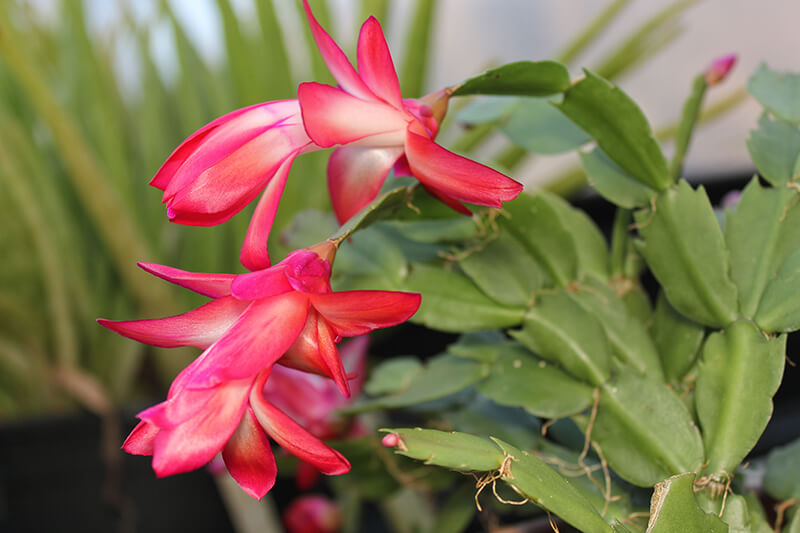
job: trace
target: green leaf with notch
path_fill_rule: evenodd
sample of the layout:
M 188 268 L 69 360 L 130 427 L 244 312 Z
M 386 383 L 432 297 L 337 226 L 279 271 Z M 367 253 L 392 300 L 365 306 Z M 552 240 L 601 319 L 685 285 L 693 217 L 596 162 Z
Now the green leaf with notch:
M 662 193 L 656 201 L 655 210 L 641 210 L 636 213 L 637 228 L 644 240 L 638 247 L 655 276 L 661 284 L 670 303 L 681 313 L 702 324 L 718 327 L 723 327 L 735 320 L 737 313 L 737 290 L 729 276 L 729 253 L 710 203 L 702 186 L 695 191 L 683 180 L 677 186 Z
M 474 94 L 508 95 L 527 96 L 547 96 L 565 91 L 570 85 L 569 73 L 564 65 L 554 61 L 519 61 L 491 69 L 482 74 L 467 80 L 454 89 L 453 96 L 462 96 Z
M 764 113 L 758 120 L 759 129 L 751 130 L 746 143 L 752 160 L 759 173 L 774 186 L 779 187 L 794 179 L 796 171 L 796 164 L 800 155 L 800 128 L 793 124 L 780 120 L 774 120 Z
M 788 444 L 774 448 L 770 453 L 767 459 L 764 481 L 764 487 L 768 494 L 777 500 L 784 501 L 793 498 L 800 497 L 800 438 Z
M 372 370 L 368 379 L 364 386 L 364 391 L 371 396 L 376 396 L 399 392 L 409 387 L 414 378 L 423 370 L 423 364 L 415 357 L 408 356 L 406 357 L 395 357 L 383 362 Z
M 769 282 L 765 289 L 754 320 L 765 332 L 790 332 L 800 329 L 800 301 L 794 296 L 800 292 L 800 249 L 787 258 L 775 277 Z
M 695 473 L 682 473 L 657 484 L 651 500 L 651 515 L 647 533 L 674 533 L 687 531 L 710 533 L 728 533 L 728 526 L 715 515 L 707 513 L 700 508 L 695 497 L 694 488 Z
M 727 245 L 730 251 L 730 266 L 731 276 L 738 288 L 741 314 L 751 319 L 756 312 L 767 284 L 791 253 L 800 248 L 800 208 L 797 204 L 797 193 L 789 189 L 762 187 L 755 177 L 744 190 L 736 209 L 727 213 L 726 220 L 725 234 Z
M 542 358 L 557 364 L 575 378 L 596 386 L 602 384 L 610 377 L 611 349 L 604 328 L 597 318 L 572 299 L 563 289 L 550 294 L 543 294 L 535 306 L 529 309 L 525 316 L 522 329 L 511 331 L 511 335 Z
M 768 340 L 751 322 L 741 320 L 727 327 L 725 331 L 710 335 L 705 344 L 698 371 L 695 398 L 698 418 L 703 431 L 709 473 L 726 472 L 732 474 L 760 437 L 772 413 L 772 397 L 780 384 L 783 373 L 785 350 L 785 336 Z
M 651 330 L 652 337 L 658 349 L 667 382 L 674 383 L 679 382 L 691 368 L 695 362 L 705 335 L 705 328 L 677 312 L 661 292 L 658 297 Z
M 703 442 L 688 410 L 676 393 L 659 380 L 641 376 L 621 365 L 616 378 L 601 386 L 598 412 L 591 432 L 592 440 L 598 443 L 608 463 L 623 479 L 637 486 L 650 487 L 669 476 L 684 472 L 695 471 L 704 461 Z M 586 427 L 586 419 L 577 419 Z
M 581 162 L 586 173 L 588 182 L 599 194 L 617 206 L 629 209 L 648 206 L 658 194 L 657 190 L 639 181 L 621 168 L 613 161 L 599 148 L 595 148 L 589 152 L 580 152 Z
M 521 407 L 537 416 L 548 418 L 560 418 L 579 413 L 592 404 L 592 390 L 590 386 L 576 380 L 557 368 L 532 355 L 520 345 L 510 344 L 503 347 L 498 357 L 491 366 L 488 378 L 477 385 L 477 390 L 501 405 Z
M 508 307 L 496 302 L 487 296 L 466 277 L 456 272 L 449 272 L 440 267 L 417 264 L 413 264 L 411 273 L 403 285 L 403 290 L 422 293 L 422 304 L 411 321 L 442 331 L 460 332 L 510 327 L 521 323 L 524 312 L 524 307 Z
M 583 131 L 556 109 L 548 99 L 531 99 L 520 100 L 508 119 L 499 129 L 516 145 L 530 152 L 538 154 L 558 154 L 575 149 L 589 142 L 591 138 Z
M 476 471 L 490 471 L 497 470 L 503 462 L 504 454 L 500 447 L 488 440 L 465 433 L 453 432 L 446 432 L 437 430 L 416 428 L 398 428 L 396 429 L 380 429 L 381 432 L 398 434 L 400 441 L 395 449 L 396 453 L 425 462 L 425 464 L 440 466 L 465 472 Z
M 748 90 L 761 104 L 777 117 L 800 125 L 800 101 L 797 96 L 800 92 L 800 74 L 773 71 L 763 62 L 748 81 Z
M 591 136 L 606 155 L 629 174 L 640 182 L 657 190 L 664 190 L 672 184 L 665 157 L 653 135 L 652 129 L 641 109 L 623 91 L 606 80 L 586 70 L 586 77 L 571 86 L 565 93 L 562 103 L 557 105 L 562 112 Z

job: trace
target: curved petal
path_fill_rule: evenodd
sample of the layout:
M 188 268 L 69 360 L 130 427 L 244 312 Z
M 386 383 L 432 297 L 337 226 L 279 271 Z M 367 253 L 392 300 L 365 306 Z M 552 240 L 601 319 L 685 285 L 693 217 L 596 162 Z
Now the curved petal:
M 248 407 L 238 427 L 223 448 L 222 456 L 229 473 L 250 497 L 261 499 L 274 485 L 277 474 L 277 468 L 274 456 L 268 439 L 255 417 L 252 408 Z
M 168 214 L 173 222 L 190 225 L 208 226 L 221 223 L 229 219 L 257 196 L 278 170 L 287 157 L 308 147 L 310 142 L 301 123 L 285 123 L 270 127 L 233 151 L 210 167 L 195 175 L 167 200 Z
M 339 223 L 342 224 L 367 205 L 377 196 L 388 173 L 403 152 L 403 148 L 377 148 L 362 146 L 344 146 L 336 149 L 331 155 L 327 166 L 328 184 L 333 209 Z
M 289 155 L 281 164 L 264 191 L 251 219 L 240 253 L 240 261 L 244 267 L 251 271 L 265 269 L 271 265 L 268 250 L 268 240 L 289 171 L 296 155 L 295 153 Z
M 274 406 L 265 401 L 261 391 L 269 373 L 265 372 L 256 383 L 250 395 L 250 402 L 257 419 L 267 433 L 271 437 L 281 446 L 300 459 L 311 464 L 324 473 L 330 475 L 337 475 L 347 473 L 350 468 L 349 462 L 338 452 L 327 446 Z
M 264 105 L 263 103 L 235 110 L 218 118 L 211 122 L 203 126 L 192 134 L 177 147 L 170 155 L 151 180 L 149 184 L 163 191 L 168 187 L 173 178 L 175 173 L 198 147 L 202 144 L 206 137 L 223 124 L 228 122 L 256 107 Z
M 424 184 L 431 187 L 437 192 L 461 201 L 498 208 L 502 206 L 502 202 L 514 199 L 522 190 L 523 186 L 514 180 L 486 166 L 455 154 L 446 150 L 424 136 L 408 131 L 406 141 L 406 155 L 415 177 Z
M 137 425 L 131 432 L 123 443 L 122 448 L 128 453 L 136 455 L 153 455 L 154 440 L 159 431 L 158 427 L 146 421 L 140 421 Z
M 467 216 L 472 215 L 472 211 L 460 202 L 431 186 L 426 184 L 422 185 L 429 194 L 457 212 Z
M 405 136 L 405 129 L 410 119 L 407 114 L 379 101 L 365 101 L 355 97 L 340 89 L 313 82 L 306 82 L 298 86 L 298 97 L 306 132 L 314 143 L 322 147 L 330 147 L 337 144 L 346 144 L 369 137 L 370 144 L 374 146 L 402 146 Z M 373 139 L 377 134 L 381 137 Z
M 271 298 L 254 301 L 225 335 L 209 348 L 194 369 L 189 387 L 194 388 L 210 387 L 225 381 L 247 378 L 256 374 L 276 361 L 288 350 L 302 330 L 308 311 L 308 298 L 304 293 L 291 292 Z
M 190 471 L 206 464 L 220 451 L 238 426 L 247 406 L 247 399 L 253 380 L 242 380 L 227 383 L 215 389 L 213 394 L 202 404 L 202 408 L 196 415 L 173 428 L 160 430 L 154 441 L 153 468 L 159 477 Z
M 183 314 L 159 319 L 124 321 L 115 321 L 98 319 L 99 324 L 124 336 L 143 343 L 163 347 L 193 346 L 204 349 L 218 340 L 235 322 L 248 306 L 249 302 L 238 300 L 231 296 L 225 296 L 214 300 L 198 308 Z
M 421 301 L 421 295 L 414 293 L 387 291 L 342 291 L 323 294 L 311 295 L 311 304 L 333 328 L 341 336 L 349 337 L 362 335 L 375 329 L 393 326 L 408 320 L 417 310 Z
M 371 15 L 363 24 L 360 31 L 357 52 L 359 74 L 368 87 L 379 97 L 396 108 L 402 109 L 403 105 L 398 78 L 380 23 Z
M 354 96 L 366 100 L 376 100 L 376 96 L 372 92 L 364 83 L 351 64 L 344 53 L 330 36 L 322 27 L 313 15 L 307 0 L 302 0 L 312 34 L 322 57 L 334 78 L 343 89 Z
M 337 350 L 333 333 L 327 323 L 322 319 L 316 311 L 310 310 L 304 327 L 294 343 L 278 361 L 279 364 L 292 368 L 325 376 L 332 378 L 344 395 L 349 398 L 350 393 L 345 371 Z
M 285 274 L 285 268 L 280 264 L 269 268 L 248 273 L 238 275 L 231 285 L 232 293 L 235 297 L 244 300 L 254 300 L 268 298 L 282 294 L 293 290 Z
M 231 274 L 195 273 L 152 263 L 140 262 L 136 264 L 145 271 L 169 282 L 183 287 L 203 295 L 216 298 L 231 294 L 231 284 L 236 276 Z

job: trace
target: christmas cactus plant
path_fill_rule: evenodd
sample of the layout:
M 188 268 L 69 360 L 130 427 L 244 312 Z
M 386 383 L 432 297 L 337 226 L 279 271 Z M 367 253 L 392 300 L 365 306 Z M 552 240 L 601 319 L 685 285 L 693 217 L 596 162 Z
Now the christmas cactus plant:
M 230 473 L 248 494 L 260 499 L 274 486 L 281 457 L 273 457 L 270 438 L 303 462 L 327 474 L 344 510 L 341 521 L 352 531 L 361 501 L 379 501 L 400 530 L 464 531 L 477 509 L 483 517 L 513 516 L 520 521 L 546 512 L 545 523 L 556 531 L 562 521 L 586 533 L 702 531 L 800 531 L 800 513 L 791 513 L 800 496 L 800 453 L 795 444 L 771 455 L 757 492 L 741 479 L 745 461 L 769 422 L 786 363 L 786 335 L 800 327 L 800 174 L 800 76 L 777 73 L 763 65 L 750 79 L 749 90 L 765 109 L 746 146 L 758 171 L 735 204 L 720 214 L 703 190 L 683 180 L 682 166 L 707 88 L 723 80 L 735 58 L 722 57 L 695 79 L 675 136 L 675 154 L 668 160 L 641 109 L 621 90 L 590 70 L 575 80 L 556 60 L 507 64 L 419 99 L 404 99 L 378 20 L 369 17 L 360 30 L 356 70 L 304 3 L 308 23 L 321 55 L 339 86 L 301 83 L 295 100 L 271 102 L 235 111 L 201 128 L 174 151 L 151 183 L 163 191 L 169 219 L 176 223 L 204 226 L 225 222 L 261 194 L 240 252 L 245 274 L 203 274 L 143 263 L 144 270 L 213 299 L 195 310 L 171 318 L 100 322 L 121 334 L 159 347 L 196 346 L 204 352 L 175 379 L 165 402 L 144 411 L 124 447 L 133 454 L 151 455 L 159 476 L 197 469 L 220 453 Z M 470 104 L 469 113 L 497 119 L 528 109 L 545 109 L 557 129 L 535 142 L 562 150 L 579 149 L 583 169 L 596 192 L 618 208 L 608 236 L 589 217 L 552 192 L 526 191 L 512 178 L 434 142 L 451 99 L 488 94 Z M 307 373 L 320 375 L 348 397 L 364 377 L 345 367 L 336 348 L 340 340 L 409 321 L 458 336 L 443 353 L 423 361 L 413 356 L 390 358 L 373 367 L 363 387 L 366 394 L 350 402 L 309 398 Z M 295 156 L 333 146 L 327 178 L 335 216 L 303 211 L 283 238 L 294 251 L 273 265 L 267 249 L 270 232 L 286 181 L 299 178 L 318 188 L 325 177 L 288 175 Z M 337 431 L 311 430 L 303 421 L 328 419 L 302 409 L 336 408 Z M 779 503 L 777 516 L 768 517 L 759 499 L 764 489 Z M 346 431 L 347 417 L 358 417 L 358 431 Z M 525 125 L 515 124 L 513 135 L 525 137 Z

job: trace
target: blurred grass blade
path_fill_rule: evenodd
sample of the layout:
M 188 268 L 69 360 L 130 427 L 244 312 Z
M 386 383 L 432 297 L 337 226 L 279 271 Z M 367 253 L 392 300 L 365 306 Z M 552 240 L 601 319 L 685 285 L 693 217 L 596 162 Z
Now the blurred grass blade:
M 259 63 L 256 59 L 262 57 L 263 51 L 255 50 L 245 35 L 239 20 L 230 0 L 216 0 L 222 22 L 228 68 L 237 96 L 236 107 L 243 107 L 263 101 L 260 88 L 269 85 L 266 76 L 268 65 Z
M 431 55 L 429 50 L 433 28 L 436 2 L 432 0 L 417 0 L 416 10 L 411 21 L 410 28 L 406 36 L 406 47 L 402 69 L 400 75 L 401 90 L 404 97 L 418 97 L 424 94 L 428 61 Z
M 381 24 L 385 29 L 389 23 L 388 17 L 389 9 L 389 0 L 361 0 L 360 16 L 358 22 L 359 25 L 370 16 L 374 16 Z
M 290 98 L 295 97 L 295 88 L 292 80 L 287 47 L 281 25 L 277 17 L 273 0 L 261 0 L 255 2 L 257 14 L 261 31 L 261 42 L 262 50 L 256 50 L 256 57 L 260 59 L 257 68 L 263 69 L 267 74 L 267 83 L 260 88 L 263 101 Z M 260 61 L 261 57 L 267 58 L 264 62 Z
M 556 60 L 562 63 L 568 64 L 584 51 L 608 28 L 611 23 L 630 2 L 630 0 L 615 0 L 610 3 L 594 18 L 589 22 L 575 38 L 570 41 L 560 53 L 556 55 Z

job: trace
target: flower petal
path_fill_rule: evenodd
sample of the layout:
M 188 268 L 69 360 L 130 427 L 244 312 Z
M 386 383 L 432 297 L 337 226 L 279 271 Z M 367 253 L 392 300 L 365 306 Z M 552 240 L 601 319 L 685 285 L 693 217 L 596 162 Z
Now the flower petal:
M 403 152 L 403 148 L 377 148 L 362 146 L 345 146 L 336 149 L 331 155 L 327 169 L 329 190 L 333 209 L 339 223 L 342 224 L 367 205 L 377 196 L 388 173 Z
M 274 485 L 277 473 L 277 468 L 274 456 L 268 439 L 255 417 L 252 409 L 248 407 L 238 427 L 223 448 L 222 456 L 229 473 L 244 490 L 248 495 L 260 500 Z
M 241 380 L 227 383 L 216 388 L 210 396 L 202 405 L 202 409 L 194 416 L 176 427 L 159 431 L 154 441 L 153 468 L 159 477 L 190 471 L 206 464 L 220 451 L 238 426 L 247 406 L 247 399 L 253 380 Z
M 195 273 L 152 263 L 140 262 L 136 264 L 145 271 L 174 284 L 178 285 L 203 295 L 215 298 L 231 294 L 231 284 L 236 276 L 231 274 Z
M 226 296 L 214 300 L 198 308 L 183 314 L 159 319 L 124 321 L 114 321 L 103 319 L 98 319 L 99 324 L 124 336 L 143 343 L 163 347 L 192 346 L 205 349 L 218 340 L 235 322 L 248 306 L 249 302 L 238 300 L 231 296 Z
M 523 186 L 514 180 L 486 166 L 455 154 L 446 150 L 424 136 L 408 131 L 406 139 L 406 155 L 415 177 L 424 184 L 433 188 L 436 192 L 464 202 L 501 208 L 502 202 L 514 199 L 522 190 Z
M 321 55 L 332 75 L 342 89 L 355 96 L 364 100 L 377 100 L 376 96 L 372 92 L 364 83 L 349 61 L 344 53 L 330 36 L 317 21 L 312 12 L 307 0 L 303 0 L 304 7 L 309 25 L 313 36 Z
M 282 365 L 332 378 L 345 396 L 349 397 L 350 393 L 345 371 L 337 350 L 333 333 L 327 323 L 322 319 L 316 311 L 310 310 L 304 327 L 297 339 L 278 362 Z
M 341 336 L 349 337 L 362 335 L 378 328 L 389 327 L 403 322 L 410 318 L 417 310 L 421 301 L 421 295 L 414 293 L 391 291 L 342 291 L 323 294 L 311 295 L 311 304 L 333 328 Z
M 167 201 L 171 221 L 183 224 L 205 226 L 219 224 L 229 219 L 257 196 L 280 168 L 285 159 L 307 148 L 310 142 L 301 123 L 287 123 L 270 127 L 229 154 L 191 179 Z
M 252 271 L 268 268 L 271 264 L 268 249 L 268 242 L 269 236 L 288 175 L 296 154 L 291 154 L 280 166 L 266 188 L 256 208 L 249 225 L 240 254 L 240 261 L 244 267 Z
M 128 453 L 136 455 L 153 455 L 153 450 L 154 440 L 159 431 L 158 427 L 146 421 L 140 421 L 137 425 L 131 432 L 123 443 L 122 448 Z
M 269 436 L 285 449 L 300 459 L 311 464 L 323 473 L 330 475 L 337 475 L 347 473 L 350 468 L 349 462 L 338 452 L 327 446 L 274 406 L 265 401 L 261 392 L 268 373 L 265 372 L 256 383 L 250 395 L 250 402 L 257 419 Z
M 392 58 L 379 22 L 371 15 L 363 24 L 360 31 L 357 52 L 359 74 L 368 87 L 379 97 L 399 110 L 403 108 L 400 86 Z
M 237 298 L 243 300 L 254 300 L 268 298 L 288 292 L 293 290 L 285 274 L 285 268 L 281 263 L 272 267 L 248 273 L 237 275 L 231 286 L 232 294 Z
M 380 101 L 365 101 L 355 97 L 340 89 L 313 82 L 299 84 L 298 90 L 298 98 L 301 108 L 303 121 L 308 135 L 317 146 L 328 147 L 338 144 L 346 144 L 366 138 L 371 146 L 402 146 L 404 138 L 406 126 L 413 117 Z
M 292 292 L 271 298 L 254 301 L 222 338 L 212 345 L 197 363 L 189 387 L 194 388 L 210 387 L 225 381 L 247 378 L 256 374 L 264 368 L 273 364 L 288 350 L 302 330 L 308 311 L 308 298 L 304 293 Z
M 472 215 L 472 211 L 460 202 L 433 187 L 429 185 L 422 185 L 429 194 L 457 212 L 467 216 Z

